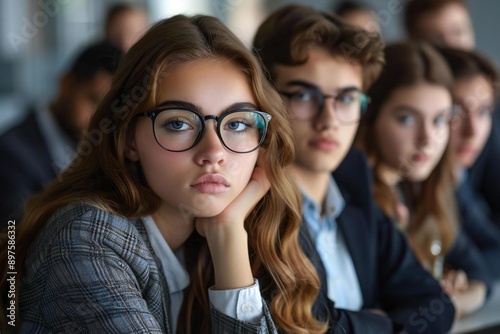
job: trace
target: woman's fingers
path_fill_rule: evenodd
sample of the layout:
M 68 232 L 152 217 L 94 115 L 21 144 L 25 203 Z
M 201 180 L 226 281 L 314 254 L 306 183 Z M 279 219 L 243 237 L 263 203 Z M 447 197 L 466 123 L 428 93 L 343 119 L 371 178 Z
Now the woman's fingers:
M 452 270 L 448 271 L 441 281 L 441 285 L 446 293 L 453 295 L 460 293 L 464 291 L 468 288 L 468 279 L 466 273 L 462 270 Z

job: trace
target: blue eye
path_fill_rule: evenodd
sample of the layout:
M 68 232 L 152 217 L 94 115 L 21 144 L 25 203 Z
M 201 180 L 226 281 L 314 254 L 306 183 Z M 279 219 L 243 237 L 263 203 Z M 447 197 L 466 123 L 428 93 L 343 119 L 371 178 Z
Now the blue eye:
M 245 131 L 249 125 L 241 121 L 233 121 L 227 123 L 227 128 L 232 131 L 238 132 Z
M 171 122 L 170 125 L 172 128 L 178 130 L 182 128 L 182 126 L 186 123 L 179 121 L 173 121 L 175 122 Z
M 407 126 L 413 125 L 415 123 L 415 119 L 414 116 L 408 115 L 399 115 L 401 116 L 397 116 L 397 118 L 396 118 L 398 122 L 399 123 L 404 125 Z
M 448 121 L 448 118 L 444 115 L 438 115 L 434 120 L 434 125 L 439 126 L 446 125 Z
M 357 100 L 355 94 L 356 93 L 347 93 L 338 96 L 335 98 L 337 102 L 342 104 L 349 105 L 353 103 Z
M 191 126 L 187 123 L 185 121 L 179 120 L 172 120 L 164 123 L 164 127 L 165 127 L 168 129 L 178 131 L 187 130 L 191 128 Z
M 292 98 L 295 100 L 303 102 L 309 102 L 313 100 L 314 100 L 314 96 L 310 91 L 304 90 L 306 91 L 302 91 L 294 93 L 293 92 Z

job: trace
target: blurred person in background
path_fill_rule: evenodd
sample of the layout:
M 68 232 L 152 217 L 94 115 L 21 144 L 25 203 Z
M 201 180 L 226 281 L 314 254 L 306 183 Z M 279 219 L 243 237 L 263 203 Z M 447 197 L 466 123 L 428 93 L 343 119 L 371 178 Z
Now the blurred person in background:
M 3 228 L 9 219 L 21 219 L 24 201 L 30 195 L 40 191 L 61 172 L 72 160 L 78 143 L 100 101 L 108 91 L 111 84 L 112 78 L 122 52 L 119 48 L 107 42 L 100 42 L 87 47 L 78 55 L 68 71 L 60 77 L 57 92 L 53 101 L 46 105 L 31 111 L 23 121 L 0 136 L 0 156 L 2 160 L 0 167 L 0 183 L 2 187 L 0 194 L 0 223 Z
M 420 40 L 429 42 L 435 45 L 444 46 L 469 50 L 475 48 L 475 41 L 473 28 L 469 13 L 466 4 L 464 0 L 413 0 L 408 2 L 405 11 L 405 27 L 409 38 L 415 40 Z
M 472 24 L 466 1 L 462 0 L 413 0 L 408 2 L 405 11 L 405 27 L 409 38 L 416 40 L 428 41 L 434 45 L 472 51 L 475 47 L 475 38 Z M 485 146 L 481 153 L 472 166 L 469 166 L 469 178 L 473 191 L 482 198 L 487 206 L 490 217 L 500 226 L 500 198 L 498 194 L 500 190 L 500 179 L 497 174 L 500 169 L 500 112 L 495 112 L 493 116 L 492 129 Z
M 119 3 L 111 6 L 107 11 L 105 21 L 105 39 L 119 47 L 126 53 L 134 43 L 139 40 L 146 31 L 149 23 L 148 17 L 146 11 L 142 8 L 135 5 L 124 3 Z
M 439 280 L 445 290 L 451 297 L 456 309 L 456 318 L 475 311 L 484 303 L 490 282 L 490 273 L 480 253 L 461 228 L 461 219 L 455 197 L 449 142 L 451 123 L 455 114 L 451 92 L 453 78 L 445 61 L 435 49 L 425 43 L 398 43 L 385 47 L 386 65 L 381 75 L 368 91 L 371 102 L 361 122 L 357 142 L 367 155 L 374 170 L 374 192 L 377 203 L 400 226 L 423 266 Z
M 334 12 L 343 19 L 349 23 L 364 29 L 370 32 L 375 32 L 380 34 L 381 31 L 380 24 L 372 13 L 373 10 L 365 4 L 355 1 L 346 0 L 341 2 L 334 8 Z
M 460 112 L 453 120 L 450 136 L 450 143 L 453 166 L 456 177 L 457 187 L 456 193 L 464 230 L 480 251 L 488 264 L 495 279 L 500 279 L 500 269 L 497 264 L 500 257 L 500 225 L 490 219 L 488 214 L 489 208 L 471 187 L 468 169 L 473 165 L 483 150 L 492 128 L 493 113 L 497 91 L 495 85 L 498 75 L 495 66 L 485 57 L 477 52 L 446 48 L 440 48 L 439 50 L 451 69 L 454 79 L 452 94 Z

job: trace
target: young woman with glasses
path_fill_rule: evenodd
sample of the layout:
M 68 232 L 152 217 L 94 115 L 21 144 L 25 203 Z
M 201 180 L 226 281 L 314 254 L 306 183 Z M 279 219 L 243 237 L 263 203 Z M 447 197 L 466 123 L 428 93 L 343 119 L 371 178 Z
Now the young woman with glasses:
M 22 332 L 191 333 L 264 333 L 280 331 L 290 333 L 318 333 L 326 330 L 326 325 L 314 318 L 311 310 L 320 286 L 316 271 L 301 251 L 297 240 L 301 219 L 298 193 L 283 170 L 294 158 L 292 135 L 281 98 L 266 81 L 258 63 L 245 46 L 216 19 L 204 16 L 176 16 L 156 24 L 125 56 L 114 79 L 111 90 L 94 116 L 85 141 L 80 144 L 79 155 L 59 179 L 27 203 L 24 219 L 17 230 L 16 248 L 17 326 Z M 6 245 L 2 245 L 2 312 L 9 305 Z

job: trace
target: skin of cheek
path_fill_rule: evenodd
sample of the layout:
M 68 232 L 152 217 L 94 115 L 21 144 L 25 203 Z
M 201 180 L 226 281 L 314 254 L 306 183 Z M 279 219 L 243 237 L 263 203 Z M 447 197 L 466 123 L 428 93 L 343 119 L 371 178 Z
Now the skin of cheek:
M 412 139 L 414 135 L 410 129 L 402 129 L 383 109 L 374 126 L 375 142 L 380 155 L 379 159 L 384 165 L 393 170 L 398 172 L 398 174 L 407 175 L 408 171 L 404 162 L 412 151 Z

